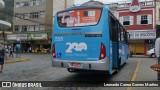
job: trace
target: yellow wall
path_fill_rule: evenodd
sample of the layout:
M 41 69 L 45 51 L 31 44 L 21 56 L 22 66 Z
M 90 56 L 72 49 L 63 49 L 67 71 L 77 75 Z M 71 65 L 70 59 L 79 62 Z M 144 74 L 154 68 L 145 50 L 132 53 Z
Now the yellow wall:
M 140 54 L 144 54 L 145 50 L 145 48 L 143 47 L 145 47 L 143 43 L 138 43 L 136 44 L 130 44 L 131 50 L 134 54 L 138 54 L 136 53 Z

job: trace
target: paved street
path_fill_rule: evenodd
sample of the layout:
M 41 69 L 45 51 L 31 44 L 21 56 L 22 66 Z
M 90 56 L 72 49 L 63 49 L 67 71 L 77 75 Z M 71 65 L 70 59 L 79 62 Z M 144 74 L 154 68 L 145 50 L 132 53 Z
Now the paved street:
M 145 58 L 141 56 L 135 56 L 129 59 L 126 64 L 122 67 L 118 74 L 116 74 L 112 76 L 106 76 L 95 74 L 83 74 L 69 73 L 66 69 L 60 68 L 51 67 L 51 56 L 48 54 L 23 54 L 22 57 L 28 58 L 31 60 L 24 62 L 20 62 L 8 64 L 5 64 L 4 68 L 4 72 L 0 74 L 0 81 L 104 81 L 102 82 L 109 81 L 132 81 L 157 81 L 157 79 L 156 72 L 150 69 L 150 66 L 156 63 L 156 59 L 154 58 Z M 108 87 L 93 87 L 89 88 L 85 87 L 71 88 L 64 87 L 66 88 L 60 87 L 57 87 L 53 88 L 44 88 L 46 89 L 53 90 L 57 89 L 58 90 L 100 90 L 109 90 L 107 89 L 117 90 L 117 89 L 118 88 Z M 139 88 L 137 88 L 119 87 L 118 90 L 135 90 L 139 89 Z M 151 88 L 145 87 L 144 88 L 140 88 L 141 89 L 148 90 L 150 90 Z M 138 65 L 139 62 L 139 67 L 136 69 L 139 71 L 135 72 L 136 68 Z M 153 90 L 158 90 L 158 88 L 154 88 L 152 87 L 152 89 Z M 11 88 L 14 89 L 18 89 L 22 90 L 19 88 Z M 6 88 L 4 89 L 8 89 L 10 88 Z

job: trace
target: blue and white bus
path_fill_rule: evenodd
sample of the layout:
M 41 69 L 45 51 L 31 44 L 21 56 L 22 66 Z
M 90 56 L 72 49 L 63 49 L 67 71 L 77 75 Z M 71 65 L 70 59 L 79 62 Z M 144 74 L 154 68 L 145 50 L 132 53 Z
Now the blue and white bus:
M 108 74 L 112 74 L 114 70 L 115 71 L 119 70 L 121 66 L 125 63 L 128 58 L 128 37 L 127 33 L 125 29 L 115 17 L 108 8 L 107 6 L 103 5 L 89 5 L 91 2 L 87 5 L 85 3 L 85 5 L 74 7 L 69 8 L 59 12 L 55 15 L 54 22 L 54 24 L 52 34 L 52 66 L 55 67 L 67 68 L 69 72 L 73 72 L 77 70 L 98 71 L 105 71 L 110 73 Z

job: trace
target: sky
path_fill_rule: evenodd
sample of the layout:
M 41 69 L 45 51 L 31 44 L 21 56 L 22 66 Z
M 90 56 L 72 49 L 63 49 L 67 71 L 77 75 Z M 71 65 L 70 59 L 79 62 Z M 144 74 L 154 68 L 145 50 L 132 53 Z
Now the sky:
M 130 0 L 93 0 L 95 1 L 99 1 L 104 3 L 104 4 L 116 2 L 127 1 L 132 1 Z M 74 0 L 74 4 L 77 5 L 81 4 L 85 2 L 90 1 L 91 0 Z M 151 0 L 145 0 L 148 1 L 153 1 Z M 146 1 L 144 0 L 139 0 L 142 1 Z

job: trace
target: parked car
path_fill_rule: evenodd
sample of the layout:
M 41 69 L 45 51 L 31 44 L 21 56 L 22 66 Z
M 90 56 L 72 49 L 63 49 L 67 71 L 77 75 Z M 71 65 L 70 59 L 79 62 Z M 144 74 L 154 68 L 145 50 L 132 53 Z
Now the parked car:
M 152 58 L 156 57 L 155 56 L 155 48 L 153 48 L 147 51 L 147 55 Z

